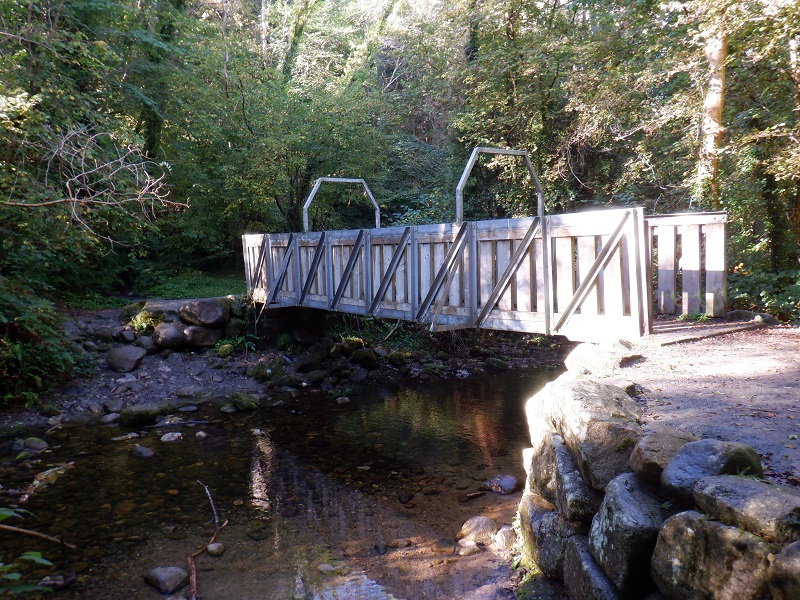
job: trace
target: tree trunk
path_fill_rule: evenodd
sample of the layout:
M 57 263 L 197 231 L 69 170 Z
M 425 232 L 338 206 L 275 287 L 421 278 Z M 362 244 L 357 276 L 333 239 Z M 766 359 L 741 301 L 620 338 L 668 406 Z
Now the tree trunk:
M 716 31 L 707 40 L 705 52 L 709 68 L 709 75 L 706 94 L 703 105 L 702 142 L 699 154 L 697 195 L 702 206 L 712 206 L 716 211 L 720 209 L 718 172 L 719 160 L 718 148 L 724 128 L 722 124 L 722 114 L 724 105 L 725 63 L 727 56 L 727 38 L 724 24 L 720 15 Z

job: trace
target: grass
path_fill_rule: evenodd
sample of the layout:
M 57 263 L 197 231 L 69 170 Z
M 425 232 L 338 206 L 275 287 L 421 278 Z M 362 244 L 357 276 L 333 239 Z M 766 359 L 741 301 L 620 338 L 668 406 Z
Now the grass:
M 139 290 L 140 295 L 151 298 L 159 298 L 169 300 L 176 299 L 201 298 L 234 295 L 244 295 L 246 291 L 246 284 L 244 278 L 240 275 L 216 274 L 210 274 L 192 270 L 173 273 L 164 272 Z

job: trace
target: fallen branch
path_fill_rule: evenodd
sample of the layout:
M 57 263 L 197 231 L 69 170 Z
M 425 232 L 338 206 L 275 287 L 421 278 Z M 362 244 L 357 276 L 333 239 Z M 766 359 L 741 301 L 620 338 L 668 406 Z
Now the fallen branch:
M 26 529 L 4 524 L 0 524 L 0 530 L 3 530 L 38 537 L 57 544 L 66 546 L 68 548 L 73 549 L 77 549 L 77 546 L 66 542 L 62 539 L 60 539 L 35 531 Z
M 218 515 L 213 498 L 208 487 L 198 480 L 197 482 L 204 488 L 209 499 L 214 517 L 215 527 L 215 531 L 206 545 L 199 548 L 193 553 L 187 556 L 187 560 L 189 576 L 189 600 L 198 600 L 197 595 L 197 574 L 195 558 L 207 550 L 208 546 L 216 541 L 219 534 L 224 527 L 228 525 L 229 521 L 227 519 L 220 524 Z

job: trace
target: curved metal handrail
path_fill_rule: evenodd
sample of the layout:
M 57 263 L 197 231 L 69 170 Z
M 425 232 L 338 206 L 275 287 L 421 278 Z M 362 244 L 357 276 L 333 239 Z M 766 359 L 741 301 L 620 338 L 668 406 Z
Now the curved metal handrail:
M 373 205 L 375 210 L 375 218 L 376 228 L 380 228 L 380 209 L 365 180 L 360 178 L 319 177 L 316 181 L 303 206 L 303 224 L 304 232 L 308 232 L 308 209 L 320 187 L 323 182 L 340 183 L 349 183 L 347 184 L 359 183 L 363 185 L 366 194 L 369 198 Z

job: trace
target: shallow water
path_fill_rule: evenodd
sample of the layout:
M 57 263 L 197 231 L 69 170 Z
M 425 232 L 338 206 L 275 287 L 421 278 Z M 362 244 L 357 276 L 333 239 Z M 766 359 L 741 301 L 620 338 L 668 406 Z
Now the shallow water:
M 228 548 L 221 559 L 202 554 L 197 558 L 199 595 L 203 598 L 384 598 L 389 592 L 397 597 L 445 598 L 473 584 L 468 573 L 416 582 L 421 572 L 410 569 L 404 583 L 402 551 L 387 552 L 385 545 L 397 539 L 412 539 L 416 545 L 451 540 L 469 511 L 479 508 L 458 501 L 458 496 L 478 491 L 482 481 L 502 472 L 523 477 L 520 453 L 526 442 L 523 402 L 556 375 L 553 371 L 529 372 L 372 388 L 343 404 L 321 395 L 285 396 L 282 406 L 249 413 L 221 414 L 216 406 L 201 405 L 196 412 L 175 414 L 183 423 L 133 430 L 142 437 L 124 441 L 111 440 L 129 431 L 100 425 L 69 426 L 41 435 L 52 445 L 36 465 L 14 465 L 6 454 L 0 475 L 4 491 L 27 486 L 36 472 L 74 461 L 73 465 L 53 483 L 33 494 L 23 507 L 36 516 L 16 524 L 64 538 L 79 548 L 63 551 L 39 539 L 0 534 L 0 555 L 6 563 L 22 550 L 37 549 L 56 564 L 56 572 L 75 571 L 78 584 L 49 598 L 158 598 L 160 594 L 143 582 L 142 574 L 154 566 L 186 566 L 186 555 L 205 546 L 215 529 L 214 511 L 220 521 L 229 520 L 218 538 Z M 135 458 L 130 451 L 136 442 L 157 452 L 148 461 Z M 164 444 L 159 437 L 170 431 L 182 432 L 182 441 Z M 34 580 L 52 569 L 37 569 L 25 575 Z M 0 498 L 0 506 L 15 500 Z

